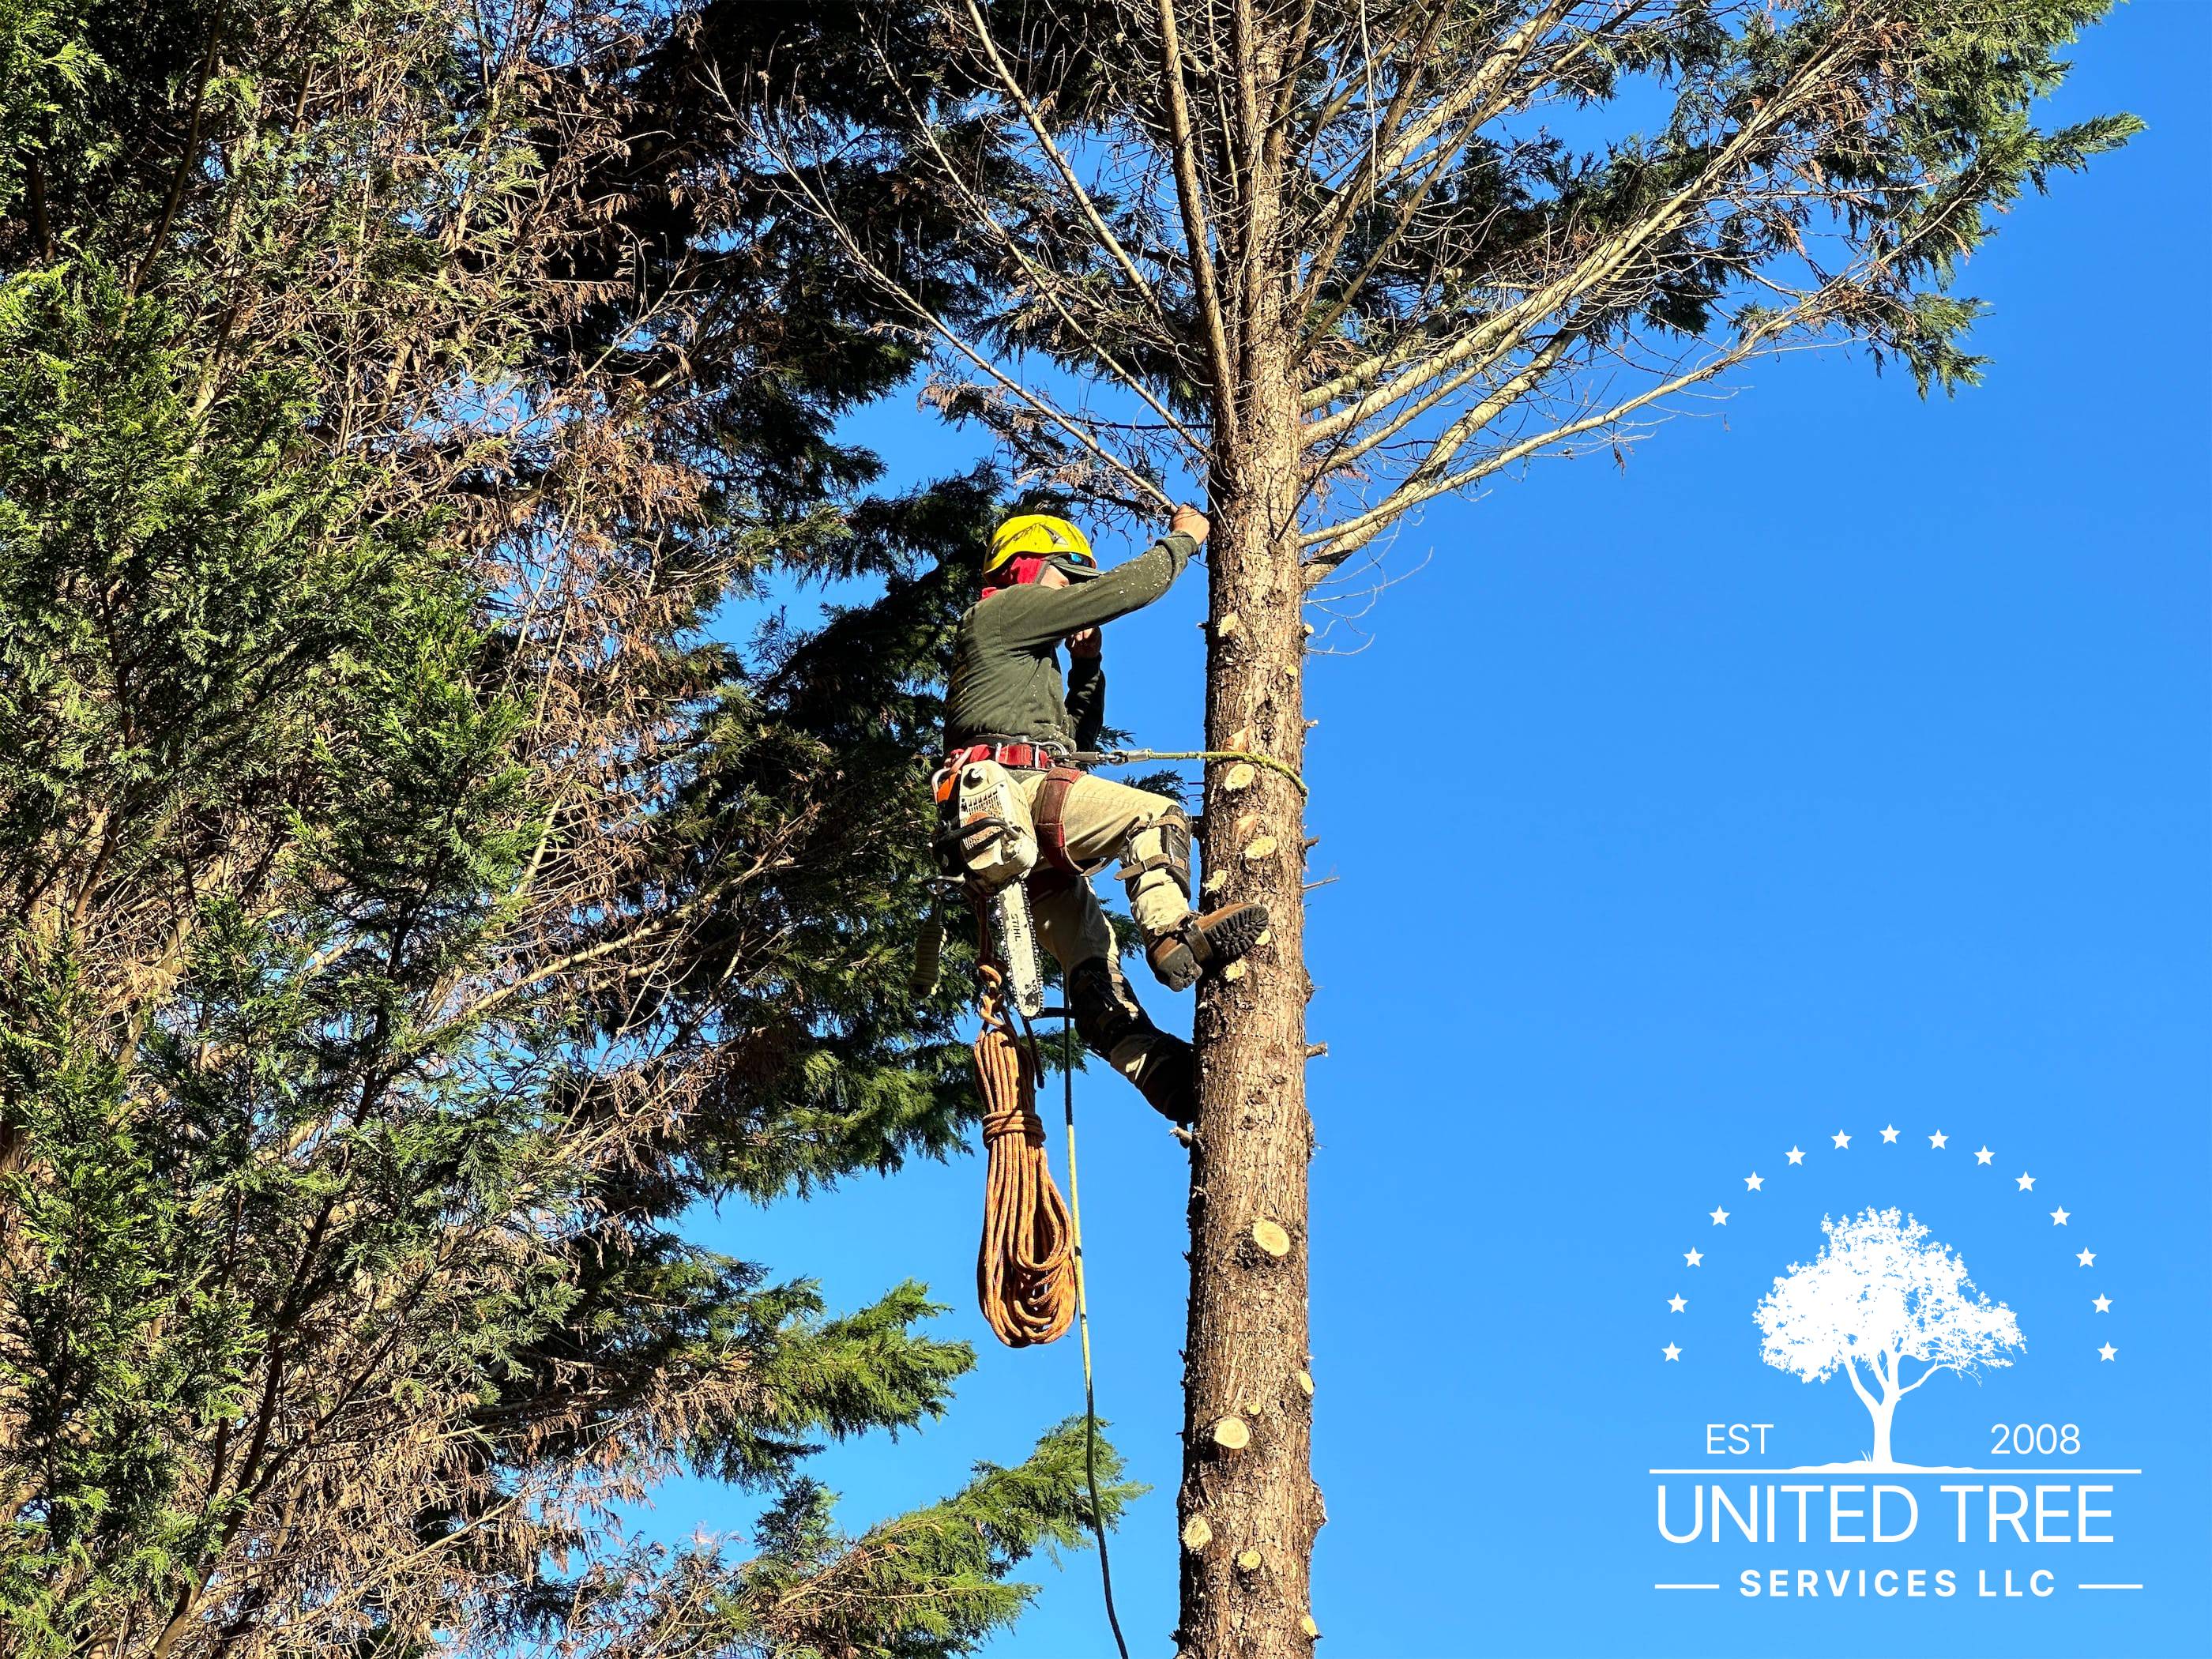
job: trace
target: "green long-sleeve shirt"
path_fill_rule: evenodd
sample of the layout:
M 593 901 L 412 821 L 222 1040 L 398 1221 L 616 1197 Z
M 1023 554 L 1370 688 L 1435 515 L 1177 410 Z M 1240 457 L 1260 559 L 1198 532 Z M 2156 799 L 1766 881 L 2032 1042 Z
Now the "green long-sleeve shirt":
M 987 738 L 1012 738 L 1081 750 L 1095 748 L 1104 716 L 1104 675 L 1097 659 L 1074 658 L 1064 684 L 1057 647 L 1066 635 L 1104 624 L 1161 598 L 1195 554 L 1197 544 L 1187 535 L 1170 532 L 1144 554 L 1095 579 L 1052 589 L 1030 583 L 1000 591 L 969 609 L 958 623 L 947 701 L 946 739 L 953 750 Z

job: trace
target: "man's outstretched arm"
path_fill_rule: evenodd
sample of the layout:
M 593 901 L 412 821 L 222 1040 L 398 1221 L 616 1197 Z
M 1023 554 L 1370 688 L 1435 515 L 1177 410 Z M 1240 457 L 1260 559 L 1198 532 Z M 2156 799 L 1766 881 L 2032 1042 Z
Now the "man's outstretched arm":
M 1194 556 L 1208 527 L 1206 519 L 1189 507 L 1177 508 L 1172 530 L 1144 554 L 1117 567 L 1098 579 L 1049 589 L 1030 583 L 1000 596 L 999 617 L 1011 644 L 1037 647 L 1108 623 L 1149 605 L 1164 594 Z

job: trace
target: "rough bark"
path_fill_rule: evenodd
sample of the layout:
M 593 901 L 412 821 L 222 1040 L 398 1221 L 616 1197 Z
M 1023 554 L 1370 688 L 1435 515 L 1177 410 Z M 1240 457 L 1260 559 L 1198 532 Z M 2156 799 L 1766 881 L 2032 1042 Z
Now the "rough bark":
M 1309 1563 L 1323 1509 L 1310 1471 L 1311 1383 L 1307 1307 L 1308 1166 L 1314 1141 L 1304 1097 L 1306 975 L 1303 948 L 1303 803 L 1293 784 L 1269 769 L 1211 768 L 1205 804 L 1206 905 L 1249 899 L 1268 906 L 1271 935 L 1234 978 L 1208 979 L 1195 1021 L 1202 1080 L 1190 1200 L 1192 1284 L 1186 1358 L 1186 1455 L 1178 1512 L 1182 1540 L 1181 1651 L 1191 1659 L 1277 1659 L 1312 1651 Z M 1304 634 L 1298 536 L 1298 402 L 1289 375 L 1291 342 L 1284 324 L 1268 203 L 1243 204 L 1243 264 L 1263 273 L 1236 292 L 1239 379 L 1234 421 L 1219 419 L 1212 478 L 1206 732 L 1210 748 L 1255 750 L 1302 769 Z

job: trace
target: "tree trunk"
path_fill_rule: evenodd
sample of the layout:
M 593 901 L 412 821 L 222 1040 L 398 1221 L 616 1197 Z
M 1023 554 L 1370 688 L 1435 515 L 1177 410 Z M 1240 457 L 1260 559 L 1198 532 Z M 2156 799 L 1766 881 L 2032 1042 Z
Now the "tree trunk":
M 1271 934 L 1234 978 L 1207 978 L 1195 1021 L 1202 1075 L 1190 1203 L 1192 1284 L 1186 1359 L 1186 1453 L 1178 1511 L 1182 1540 L 1179 1644 L 1187 1659 L 1279 1659 L 1312 1652 L 1310 1557 L 1323 1510 L 1310 1471 L 1311 1380 L 1307 1310 L 1308 1170 L 1313 1137 L 1304 1100 L 1305 1007 L 1310 985 L 1303 958 L 1303 803 L 1293 784 L 1271 769 L 1209 767 L 1205 805 L 1205 906 L 1249 898 L 1269 908 Z M 1286 375 L 1290 343 L 1275 317 L 1246 315 L 1237 438 L 1217 444 L 1212 472 L 1207 746 L 1249 750 L 1302 767 L 1304 629 L 1297 516 L 1299 459 L 1297 401 Z

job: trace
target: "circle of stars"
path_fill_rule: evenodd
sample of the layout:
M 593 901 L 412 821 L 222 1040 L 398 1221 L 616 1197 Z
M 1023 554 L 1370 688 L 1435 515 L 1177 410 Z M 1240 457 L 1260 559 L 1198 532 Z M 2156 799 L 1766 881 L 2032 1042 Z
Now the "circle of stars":
M 2048 1212 L 2052 1226 L 2069 1227 L 2075 1217 L 2062 1205 Z M 2014 1179 L 2016 1192 L 2032 1194 L 2038 1178 L 2024 1170 Z M 1743 1178 L 1747 1194 L 1763 1192 L 1766 1178 L 1754 1170 Z M 1932 1152 L 1948 1150 L 1950 1137 L 1939 1128 L 1925 1137 Z M 1848 1152 L 1854 1137 L 1840 1128 L 1830 1139 L 1834 1152 Z M 1984 1144 L 1972 1154 L 1976 1167 L 1995 1167 L 1993 1151 Z M 1899 1145 L 1903 1132 L 1890 1123 L 1880 1131 L 1881 1145 Z M 1707 1213 L 1712 1227 L 1727 1226 L 1732 1212 L 1717 1206 Z M 2098 1254 L 2086 1247 L 2074 1254 L 2074 1260 L 2084 1269 L 2094 1267 Z M 2096 1315 L 2108 1314 L 2113 1306 L 2111 1297 L 2100 1292 L 2090 1299 Z M 1807 1153 L 1794 1143 L 1785 1154 L 1788 1167 L 1803 1166 Z M 1689 1302 L 1679 1292 L 1668 1298 L 1669 1312 L 1679 1315 L 1686 1311 Z M 1683 1254 L 1688 1268 L 1698 1268 L 1705 1259 L 1703 1252 L 1693 1247 Z M 1679 1362 L 1683 1350 L 1671 1340 L 1662 1349 L 1664 1362 Z M 2097 1349 L 2101 1362 L 2115 1362 L 2118 1350 L 2108 1340 Z

